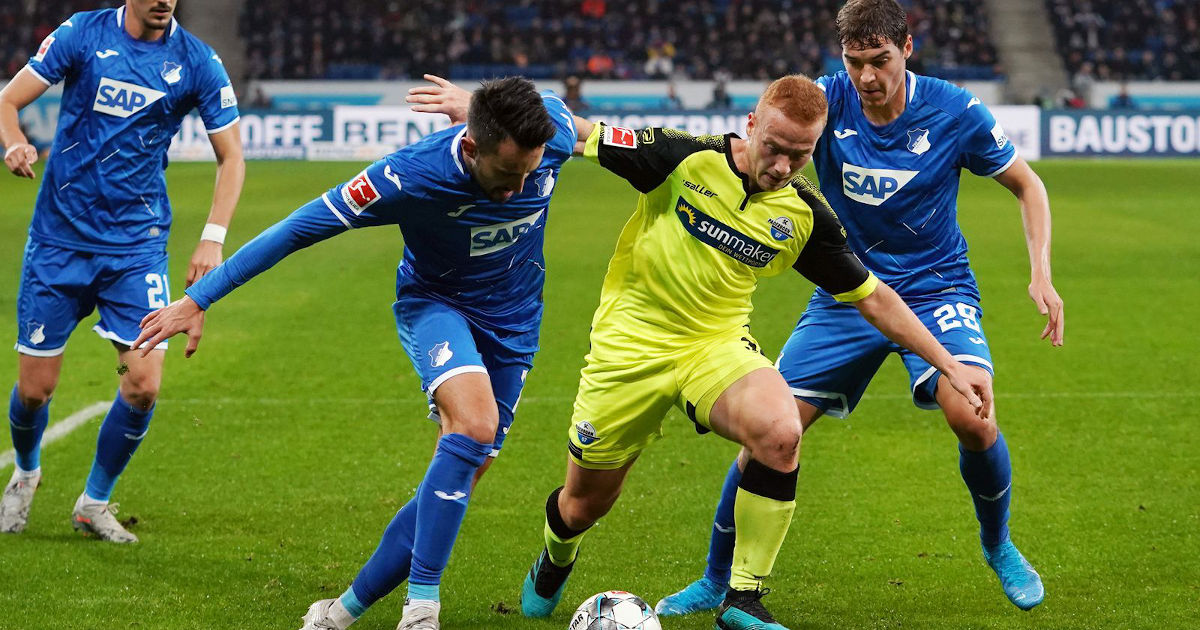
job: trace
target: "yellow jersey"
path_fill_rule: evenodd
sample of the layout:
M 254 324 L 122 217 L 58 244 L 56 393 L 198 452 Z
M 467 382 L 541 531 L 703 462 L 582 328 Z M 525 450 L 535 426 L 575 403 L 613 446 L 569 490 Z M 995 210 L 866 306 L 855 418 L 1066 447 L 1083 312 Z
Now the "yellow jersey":
M 622 230 L 602 288 L 601 303 L 593 318 L 593 345 L 606 340 L 622 346 L 621 337 L 645 348 L 677 349 L 681 342 L 730 332 L 748 324 L 752 306 L 751 298 L 760 277 L 776 275 L 791 267 L 842 301 L 856 301 L 870 294 L 879 282 L 847 247 L 844 229 L 815 185 L 800 175 L 780 190 L 749 193 L 749 179 L 735 167 L 730 144 L 735 135 L 695 137 L 676 130 L 655 128 L 636 130 L 597 124 L 586 143 L 584 156 L 625 179 L 641 193 L 636 210 Z

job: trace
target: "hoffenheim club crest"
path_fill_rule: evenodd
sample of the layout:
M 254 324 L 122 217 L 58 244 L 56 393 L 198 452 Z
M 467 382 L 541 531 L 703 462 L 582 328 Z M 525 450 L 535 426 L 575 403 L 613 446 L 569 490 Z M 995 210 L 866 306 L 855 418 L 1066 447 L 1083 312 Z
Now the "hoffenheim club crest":
M 931 145 L 928 137 L 930 132 L 926 129 L 922 129 L 919 128 L 908 131 L 908 150 L 917 155 L 921 155 L 930 149 Z
M 169 61 L 165 61 L 163 67 L 161 74 L 162 77 L 168 84 L 172 85 L 178 83 L 181 79 L 182 65 Z

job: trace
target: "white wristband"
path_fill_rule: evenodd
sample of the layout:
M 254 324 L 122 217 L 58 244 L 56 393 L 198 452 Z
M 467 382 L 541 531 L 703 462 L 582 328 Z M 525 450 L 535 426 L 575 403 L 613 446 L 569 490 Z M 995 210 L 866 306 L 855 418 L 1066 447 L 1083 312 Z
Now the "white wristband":
M 227 228 L 217 224 L 207 223 L 202 231 L 201 240 L 213 241 L 219 244 L 223 244 L 227 233 Z
M 8 146 L 3 159 L 7 160 L 10 155 L 16 150 L 25 146 L 30 146 L 27 144 L 15 144 L 9 147 Z

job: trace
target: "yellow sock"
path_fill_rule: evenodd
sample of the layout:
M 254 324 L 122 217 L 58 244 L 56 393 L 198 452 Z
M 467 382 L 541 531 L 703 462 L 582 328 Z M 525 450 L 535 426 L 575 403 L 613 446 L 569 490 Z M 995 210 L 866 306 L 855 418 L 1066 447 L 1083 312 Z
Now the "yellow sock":
M 544 535 L 545 545 L 550 559 L 556 566 L 564 567 L 574 562 L 586 530 L 573 537 L 566 539 L 560 538 L 552 529 L 547 521 L 544 528 Z
M 788 531 L 796 505 L 795 500 L 784 501 L 763 497 L 739 487 L 736 494 L 734 510 L 736 528 L 734 554 L 730 587 L 739 590 L 755 590 L 761 587 L 763 579 L 770 575 L 775 560 Z

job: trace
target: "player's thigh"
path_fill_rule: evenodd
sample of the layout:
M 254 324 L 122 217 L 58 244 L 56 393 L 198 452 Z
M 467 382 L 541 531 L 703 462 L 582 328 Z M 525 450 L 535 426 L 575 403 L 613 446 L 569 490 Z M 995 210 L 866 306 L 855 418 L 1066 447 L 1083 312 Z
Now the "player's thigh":
M 586 470 L 612 470 L 621 468 L 634 460 L 647 447 L 662 436 L 662 421 L 679 395 L 673 360 L 670 356 L 645 356 L 639 359 L 630 356 L 612 357 L 599 356 L 594 349 L 587 357 L 587 363 L 581 372 L 580 384 L 575 401 L 571 425 L 568 430 L 568 449 L 573 462 Z
M 98 278 L 97 297 L 97 307 L 100 317 L 93 330 L 100 336 L 122 346 L 129 347 L 140 334 L 140 323 L 147 314 L 169 304 L 171 300 L 168 276 L 167 256 L 165 252 L 148 253 L 117 256 L 111 255 L 96 255 L 103 267 L 103 274 Z M 163 341 L 155 347 L 165 351 L 168 342 Z
M 845 418 L 858 404 L 869 383 L 890 351 L 890 341 L 867 321 L 851 306 L 834 303 L 830 297 L 827 304 L 816 305 L 814 299 L 787 340 L 777 360 L 776 365 L 796 399 L 834 417 Z
M 761 353 L 759 345 L 747 329 L 743 328 L 721 337 L 707 339 L 694 344 L 687 353 L 682 353 L 677 359 L 681 398 L 676 402 L 701 433 L 713 430 L 712 415 L 717 403 L 735 383 L 759 370 L 766 370 L 772 373 L 771 380 L 778 390 L 769 403 L 772 413 L 784 409 L 789 416 L 795 416 L 795 406 L 786 385 L 770 361 Z M 737 440 L 727 434 L 718 432 L 725 437 Z M 742 388 L 735 388 L 734 393 L 740 392 Z M 752 413 L 747 409 L 743 413 Z
M 95 288 L 97 273 L 94 255 L 29 241 L 25 248 L 17 300 L 17 323 L 18 329 L 16 349 L 22 354 L 34 357 L 51 357 L 61 355 L 71 333 L 81 319 L 91 313 L 96 303 Z
M 982 311 L 974 300 L 965 297 L 936 300 L 907 301 L 908 305 L 934 336 L 956 360 L 982 368 L 990 374 L 994 374 L 990 351 L 982 325 Z M 898 349 L 909 375 L 914 404 L 920 408 L 929 409 L 939 409 L 937 394 L 941 373 L 923 359 L 908 350 Z
M 477 339 L 489 376 L 498 416 L 498 423 L 493 442 L 492 458 L 497 457 L 514 424 L 516 413 L 527 378 L 533 364 L 533 355 L 510 350 L 494 339 Z
M 400 341 L 421 382 L 421 388 L 426 394 L 429 402 L 430 418 L 441 423 L 443 411 L 453 415 L 451 424 L 461 424 L 460 419 L 490 426 L 494 432 L 497 413 L 487 369 L 477 347 L 470 323 L 458 310 L 429 296 L 406 294 L 398 298 L 393 307 Z M 450 395 L 439 398 L 438 391 L 445 383 L 464 375 L 473 375 L 468 379 L 459 379 L 464 388 L 451 386 Z M 443 426 L 444 431 L 456 432 L 457 426 Z M 471 416 L 476 412 L 485 413 L 486 417 Z M 471 434 L 482 430 L 475 426 Z

